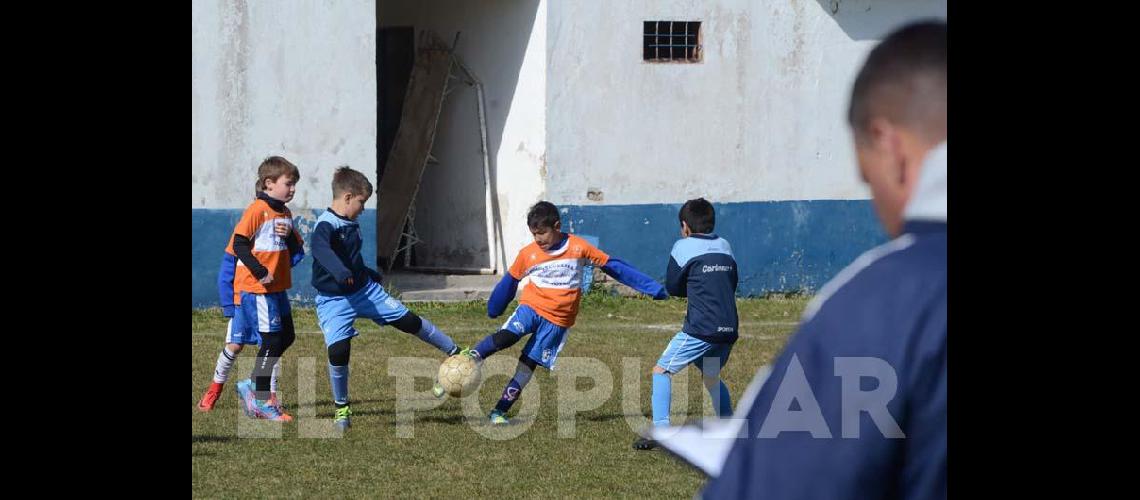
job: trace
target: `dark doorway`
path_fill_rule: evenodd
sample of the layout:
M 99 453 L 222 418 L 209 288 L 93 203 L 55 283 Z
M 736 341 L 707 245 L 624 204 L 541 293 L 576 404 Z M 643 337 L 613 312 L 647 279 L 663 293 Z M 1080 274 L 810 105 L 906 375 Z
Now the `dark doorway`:
M 379 27 L 377 39 L 377 84 L 378 90 L 377 109 L 377 190 L 383 177 L 389 153 L 399 126 L 406 90 L 414 60 L 414 27 L 410 26 Z M 377 262 L 381 269 L 387 268 L 387 262 Z M 401 263 L 403 259 L 397 258 L 395 263 Z

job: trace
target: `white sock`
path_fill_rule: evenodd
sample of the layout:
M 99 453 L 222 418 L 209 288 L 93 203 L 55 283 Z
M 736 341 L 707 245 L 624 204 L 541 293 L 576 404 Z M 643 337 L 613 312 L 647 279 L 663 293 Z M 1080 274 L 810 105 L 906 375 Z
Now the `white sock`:
M 227 346 L 224 346 L 218 357 L 213 381 L 220 384 L 225 383 L 236 358 L 236 353 L 231 352 Z
M 271 393 L 278 393 L 278 381 L 280 370 L 281 365 L 281 361 L 279 358 L 277 362 L 273 367 L 271 375 L 270 385 L 270 389 Z

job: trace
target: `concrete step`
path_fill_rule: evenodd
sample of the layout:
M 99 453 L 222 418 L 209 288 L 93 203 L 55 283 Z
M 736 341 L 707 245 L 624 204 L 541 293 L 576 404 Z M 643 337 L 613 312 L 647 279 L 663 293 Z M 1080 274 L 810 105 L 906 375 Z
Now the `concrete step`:
M 501 277 L 500 275 L 466 275 L 414 273 L 403 270 L 385 274 L 384 281 L 386 288 L 396 291 L 401 302 L 418 302 L 429 301 L 452 302 L 478 300 L 487 300 Z M 610 278 L 600 271 L 595 270 L 594 282 L 601 286 L 613 286 L 619 295 L 628 296 L 639 295 L 634 290 Z
M 466 289 L 440 289 L 408 291 L 399 293 L 399 299 L 403 302 L 408 303 L 432 301 L 441 302 L 457 302 L 477 300 L 486 300 L 491 296 L 492 288 L 478 290 Z
M 404 271 L 394 271 L 385 275 L 385 284 L 390 283 L 402 290 L 412 290 L 458 288 L 470 288 L 493 287 L 500 280 L 500 275 L 468 275 L 415 273 Z
M 400 270 L 387 274 L 384 278 L 385 285 L 397 292 L 401 301 L 406 302 L 436 301 L 447 302 L 478 300 L 486 300 L 499 280 L 500 275 L 469 275 L 416 273 Z

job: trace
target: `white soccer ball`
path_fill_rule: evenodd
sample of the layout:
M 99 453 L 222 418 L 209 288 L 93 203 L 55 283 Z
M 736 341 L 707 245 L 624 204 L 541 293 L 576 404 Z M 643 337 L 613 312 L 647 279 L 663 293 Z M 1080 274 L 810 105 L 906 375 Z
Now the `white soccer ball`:
M 441 363 L 438 373 L 438 381 L 447 393 L 453 397 L 463 397 L 475 392 L 481 381 L 481 369 L 474 359 L 466 355 L 458 354 L 449 357 Z

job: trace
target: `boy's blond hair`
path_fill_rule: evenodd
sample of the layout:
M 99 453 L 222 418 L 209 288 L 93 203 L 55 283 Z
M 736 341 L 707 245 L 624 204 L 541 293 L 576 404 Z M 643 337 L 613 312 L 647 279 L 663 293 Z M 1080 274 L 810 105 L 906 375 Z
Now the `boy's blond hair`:
M 255 186 L 255 194 L 261 192 L 266 188 L 265 184 L 267 180 L 273 180 L 275 181 L 283 175 L 287 175 L 295 182 L 299 180 L 299 169 L 292 163 L 280 156 L 270 156 L 261 163 L 258 168 L 258 179 Z

